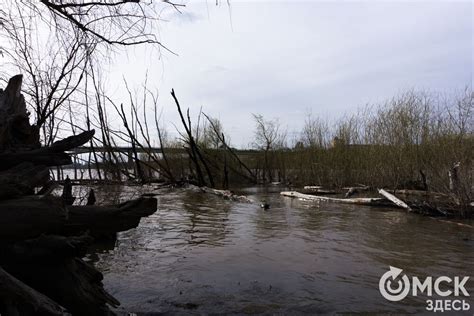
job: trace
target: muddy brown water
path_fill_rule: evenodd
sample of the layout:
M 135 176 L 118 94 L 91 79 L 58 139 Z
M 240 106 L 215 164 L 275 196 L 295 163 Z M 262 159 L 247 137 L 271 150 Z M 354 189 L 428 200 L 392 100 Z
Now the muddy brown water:
M 470 276 L 474 270 L 474 229 L 392 209 L 307 202 L 281 197 L 278 193 L 282 188 L 250 188 L 241 190 L 255 201 L 267 200 L 271 207 L 267 212 L 257 205 L 227 201 L 215 196 L 180 189 L 160 191 L 157 196 L 159 204 L 156 214 L 142 220 L 138 228 L 120 234 L 112 247 L 100 249 L 90 257 L 104 274 L 104 283 L 107 290 L 121 302 L 118 312 L 151 315 L 261 314 L 268 315 L 328 314 L 343 313 L 426 313 L 426 296 L 408 297 L 398 303 L 384 300 L 378 289 L 379 278 L 392 266 L 403 269 L 407 275 L 422 278 L 429 276 Z M 473 307 L 474 283 L 471 279 L 466 286 L 472 297 L 464 297 Z

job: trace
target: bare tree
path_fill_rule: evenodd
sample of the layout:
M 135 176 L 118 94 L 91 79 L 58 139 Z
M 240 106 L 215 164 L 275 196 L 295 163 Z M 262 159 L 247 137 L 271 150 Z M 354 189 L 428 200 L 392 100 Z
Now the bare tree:
M 46 0 L 34 1 L 18 0 L 4 0 L 0 14 L 0 38 L 6 41 L 2 48 L 2 53 L 10 59 L 10 70 L 1 75 L 6 79 L 10 77 L 11 70 L 25 74 L 24 86 L 28 105 L 34 114 L 37 127 L 41 129 L 44 143 L 52 143 L 59 130 L 64 115 L 60 114 L 67 99 L 73 110 L 83 105 L 84 78 L 89 75 L 90 66 L 99 67 L 108 56 L 108 52 L 115 47 L 123 47 L 150 43 L 159 49 L 164 48 L 156 35 L 157 24 L 162 10 L 169 7 L 179 10 L 183 5 L 164 0 L 155 2 L 134 0 L 100 1 L 68 0 L 54 1 Z M 93 61 L 100 58 L 101 63 Z
M 6 3 L 6 8 L 16 4 L 24 10 L 28 9 L 31 13 L 40 17 L 45 24 L 56 32 L 70 35 L 77 32 L 83 33 L 90 41 L 111 45 L 128 46 L 149 43 L 164 47 L 158 39 L 154 31 L 158 21 L 161 10 L 166 6 L 171 6 L 178 10 L 184 4 L 173 3 L 167 0 L 159 1 L 126 0 L 106 1 L 63 0 L 59 1 L 44 0 L 36 1 L 22 0 L 16 1 L 10 0 Z
M 329 131 L 330 133 L 328 122 L 324 121 L 317 117 L 315 117 L 310 114 L 306 118 L 301 135 L 301 140 L 304 145 L 313 148 L 324 148 L 328 146 L 329 140 Z
M 185 128 L 186 133 L 183 138 L 184 142 L 188 145 L 188 152 L 189 156 L 195 167 L 198 177 L 198 184 L 201 186 L 205 186 L 206 184 L 205 178 L 204 178 L 200 163 L 203 165 L 209 180 L 211 187 L 215 187 L 215 186 L 212 174 L 208 165 L 202 154 L 200 149 L 196 142 L 192 132 L 191 120 L 188 108 L 187 113 L 187 120 L 183 115 L 180 104 L 175 94 L 174 89 L 172 89 L 171 94 L 174 100 L 184 128 Z
M 25 9 L 21 2 L 10 3 L 7 22 L 2 26 L 3 34 L 9 41 L 9 49 L 5 51 L 11 58 L 15 70 L 25 74 L 25 86 L 24 91 L 27 96 L 28 105 L 34 114 L 35 124 L 42 132 L 42 136 L 44 143 L 48 144 L 52 143 L 59 130 L 62 119 L 59 113 L 67 101 L 69 105 L 79 102 L 75 95 L 80 90 L 80 86 L 85 75 L 89 59 L 95 48 L 95 45 L 86 43 L 86 39 L 83 34 L 77 32 L 67 35 L 59 33 L 55 35 L 42 36 L 34 29 L 41 27 L 40 18 Z
M 283 147 L 283 145 L 285 138 L 285 133 L 281 132 L 280 124 L 278 120 L 267 120 L 260 114 L 252 114 L 255 121 L 256 126 L 255 135 L 255 139 L 254 144 L 256 148 L 263 151 L 264 155 L 263 177 L 263 181 L 267 180 L 271 181 L 273 180 L 272 171 L 270 168 L 270 161 L 272 158 L 270 155 L 272 150 Z
M 210 127 L 214 133 L 213 137 L 217 138 L 223 149 L 230 153 L 231 157 L 233 157 L 237 162 L 240 168 L 240 174 L 242 175 L 251 181 L 251 183 L 256 183 L 256 175 L 252 171 L 239 157 L 235 152 L 228 144 L 228 140 L 226 140 L 226 137 L 222 130 L 222 125 L 216 125 L 216 121 L 220 123 L 217 119 L 214 119 L 209 116 L 204 114 L 208 121 L 210 125 Z M 227 177 L 226 170 L 227 164 L 226 155 L 224 155 L 225 158 L 224 163 L 224 168 L 225 178 Z M 228 184 L 228 181 L 224 180 L 224 182 Z M 243 169 L 246 172 L 242 172 Z

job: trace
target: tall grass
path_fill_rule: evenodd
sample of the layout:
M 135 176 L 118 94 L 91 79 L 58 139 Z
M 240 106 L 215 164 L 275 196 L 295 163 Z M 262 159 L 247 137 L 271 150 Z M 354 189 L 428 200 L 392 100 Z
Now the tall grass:
M 400 95 L 381 104 L 370 105 L 333 123 L 310 117 L 305 123 L 300 136 L 293 149 L 273 153 L 279 162 L 274 168 L 285 166 L 286 170 L 279 172 L 286 174 L 289 181 L 304 184 L 317 184 L 336 187 L 363 184 L 375 187 L 402 188 L 423 188 L 440 192 L 450 192 L 448 173 L 455 163 L 460 163 L 459 172 L 459 194 L 461 199 L 468 201 L 473 200 L 474 148 L 474 116 L 473 95 L 471 90 L 467 89 L 453 98 L 412 91 Z

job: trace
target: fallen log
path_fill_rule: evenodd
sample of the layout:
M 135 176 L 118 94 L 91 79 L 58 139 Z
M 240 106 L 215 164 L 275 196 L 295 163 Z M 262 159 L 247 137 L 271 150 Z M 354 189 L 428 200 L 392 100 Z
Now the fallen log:
M 315 190 L 320 189 L 323 187 L 321 186 L 304 186 L 303 189 L 306 190 Z
M 91 140 L 95 133 L 95 130 L 91 130 L 89 131 L 85 131 L 77 135 L 70 136 L 64 139 L 54 142 L 50 147 L 44 147 L 44 151 L 52 153 L 65 152 L 80 146 L 86 143 Z
M 0 267 L 0 315 L 50 315 L 52 316 L 69 315 L 64 308 L 49 298 L 23 283 L 11 275 Z
M 322 188 L 318 189 L 303 189 L 303 191 L 299 193 L 308 194 L 316 194 L 329 195 L 333 195 L 339 193 L 335 190 L 327 189 L 323 189 Z
M 41 151 L 31 150 L 31 151 L 4 153 L 0 154 L 0 170 L 6 170 L 18 165 L 19 163 L 24 162 L 28 162 L 36 165 L 51 166 L 55 166 L 72 164 L 71 158 L 68 154 L 64 153 L 52 153 Z
M 354 189 L 358 191 L 366 191 L 370 190 L 370 187 L 365 185 L 355 185 L 357 186 L 347 187 L 343 187 L 342 190 L 347 190 Z
M 294 191 L 284 191 L 280 193 L 283 196 L 302 199 L 305 200 L 321 202 L 328 202 L 346 204 L 364 205 L 377 206 L 386 206 L 390 205 L 385 198 L 333 198 L 329 197 L 312 195 L 304 194 Z
M 56 236 L 52 235 L 47 236 L 43 235 L 39 238 L 18 242 L 12 245 L 3 245 L 0 257 L 3 269 L 37 291 L 41 292 L 59 305 L 65 308 L 74 315 L 109 315 L 111 312 L 108 305 L 117 307 L 120 303 L 103 289 L 102 274 L 89 264 L 80 259 L 84 255 L 88 245 L 92 240 L 89 236 L 71 237 Z
M 348 198 L 362 191 L 367 191 L 371 188 L 367 186 L 355 186 L 353 187 L 343 187 L 342 190 L 347 190 L 347 192 L 345 194 L 345 198 Z
M 356 188 L 352 187 L 350 188 L 349 188 L 345 195 L 345 198 L 348 198 L 357 193 L 359 191 Z
M 82 315 L 109 315 L 107 304 L 116 306 L 120 303 L 104 291 L 101 281 L 103 275 L 81 259 L 85 255 L 86 243 L 92 239 L 88 237 L 67 237 L 50 235 L 46 236 L 41 234 L 47 232 L 59 232 L 73 235 L 83 231 L 90 231 L 92 236 L 99 237 L 133 228 L 139 225 L 141 217 L 149 215 L 155 212 L 157 208 L 157 199 L 143 198 L 118 205 L 106 207 L 90 206 L 73 206 L 67 211 L 58 199 L 48 198 L 26 197 L 21 199 L 1 201 L 0 206 L 2 213 L 0 217 L 0 264 L 10 273 L 29 286 L 46 295 L 75 314 Z M 27 238 L 37 236 L 37 238 L 25 240 Z M 13 295 L 8 292 L 2 295 Z
M 412 204 L 413 203 L 417 204 L 421 202 L 426 202 L 431 204 L 442 205 L 442 206 L 455 205 L 459 202 L 453 194 L 448 194 L 439 192 L 435 192 L 418 190 L 411 190 L 404 189 L 398 190 L 393 191 L 393 194 L 399 196 L 403 196 L 403 200 L 408 204 Z
M 107 237 L 117 232 L 124 231 L 137 227 L 142 217 L 149 216 L 157 211 L 157 198 L 141 198 L 117 205 L 103 206 L 90 205 L 80 206 L 68 206 L 69 217 L 63 228 L 63 232 L 68 235 L 80 233 L 88 230 L 93 237 Z
M 396 190 L 392 192 L 397 196 L 401 196 L 404 202 L 417 212 L 422 214 L 435 216 L 440 214 L 444 216 L 454 216 L 464 211 L 473 212 L 468 210 L 474 206 L 469 204 L 465 205 L 461 204 L 459 200 L 455 194 L 449 194 L 438 192 L 415 190 Z
M 399 207 L 407 210 L 410 211 L 412 210 L 406 203 L 392 194 L 389 193 L 383 189 L 380 189 L 378 190 L 379 194 L 380 194 L 390 201 L 395 205 Z
M 70 155 L 63 152 L 72 149 L 85 143 L 93 137 L 95 131 L 91 130 L 56 142 L 49 147 L 44 147 L 32 150 L 19 150 L 2 153 L 0 155 L 0 170 L 6 170 L 23 162 L 28 162 L 36 165 L 51 166 L 55 166 L 73 164 Z
M 451 196 L 448 194 L 437 192 L 428 191 L 420 190 L 400 189 L 396 190 L 393 190 L 394 194 L 409 195 L 424 197 L 446 198 L 448 198 Z
M 299 193 L 308 194 L 317 194 L 328 195 L 335 194 L 339 193 L 335 190 L 331 189 L 326 189 L 321 186 L 304 186 L 302 192 Z
M 60 231 L 67 221 L 67 211 L 64 207 L 61 202 L 56 199 L 50 197 L 42 199 L 36 196 L 29 196 L 17 199 L 0 201 L 0 240 L 22 240 L 28 238 L 36 237 L 43 233 L 52 233 Z

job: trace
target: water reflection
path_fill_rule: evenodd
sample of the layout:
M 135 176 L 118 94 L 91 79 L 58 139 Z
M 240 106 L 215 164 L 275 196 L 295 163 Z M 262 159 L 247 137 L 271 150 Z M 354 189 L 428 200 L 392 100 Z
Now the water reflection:
M 211 196 L 198 192 L 184 192 L 181 199 L 183 208 L 186 212 L 185 217 L 179 224 L 186 226 L 180 228 L 184 230 L 188 243 L 194 245 L 204 244 L 211 246 L 223 246 L 227 234 L 231 232 L 232 226 L 228 225 L 231 202 L 222 201 L 217 197 Z M 188 222 L 184 221 L 187 217 Z
M 418 276 L 465 275 L 473 270 L 474 233 L 470 228 L 388 209 L 305 202 L 278 196 L 279 188 L 251 188 L 244 191 L 256 201 L 267 200 L 272 207 L 265 212 L 258 205 L 232 202 L 198 192 L 182 190 L 160 191 L 158 212 L 143 220 L 138 228 L 119 234 L 114 250 L 109 249 L 99 254 L 98 266 L 104 272 L 106 288 L 122 302 L 123 310 L 139 313 L 202 314 L 216 313 L 235 314 L 310 314 L 344 312 L 412 313 L 425 311 L 424 299 L 407 299 L 400 303 L 385 302 L 378 291 L 378 280 L 390 265 L 402 268 L 409 274 Z M 472 283 L 468 287 L 473 294 Z

